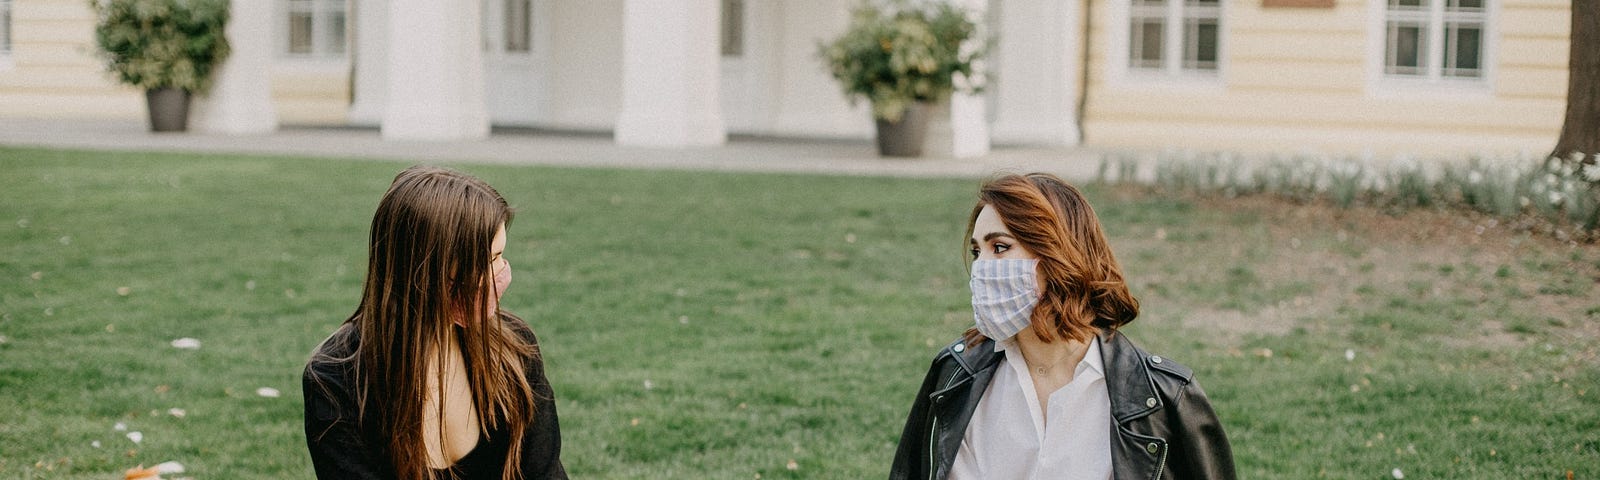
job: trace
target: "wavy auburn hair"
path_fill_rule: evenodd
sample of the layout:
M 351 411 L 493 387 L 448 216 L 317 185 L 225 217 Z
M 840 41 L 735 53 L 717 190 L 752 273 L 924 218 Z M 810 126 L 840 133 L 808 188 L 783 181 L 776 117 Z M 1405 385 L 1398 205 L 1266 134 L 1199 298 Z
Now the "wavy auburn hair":
M 313 362 L 344 363 L 353 373 L 359 419 L 375 422 L 383 454 L 401 480 L 422 480 L 436 477 L 427 464 L 423 429 L 424 415 L 444 416 L 442 400 L 438 411 L 425 411 L 424 399 L 430 394 L 444 398 L 443 372 L 435 370 L 433 392 L 429 392 L 429 364 L 446 365 L 447 342 L 457 341 L 466 370 L 481 441 L 493 430 L 502 428 L 510 442 L 502 480 L 521 477 L 517 467 L 525 429 L 534 416 L 534 392 L 525 375 L 525 360 L 539 354 L 517 329 L 526 327 L 522 320 L 505 311 L 487 311 L 494 295 L 491 248 L 499 227 L 512 221 L 514 212 L 497 191 L 479 179 L 455 170 L 417 165 L 399 173 L 380 202 L 371 225 L 367 274 L 359 307 L 326 342 L 348 346 L 353 340 L 358 342 L 349 358 L 313 358 Z M 350 351 L 325 345 L 317 351 Z
M 1128 290 L 1121 268 L 1107 242 L 1096 214 L 1079 190 L 1056 176 L 1043 173 L 1005 175 L 985 182 L 980 189 L 977 202 L 967 222 L 966 238 L 971 238 L 976 218 L 985 206 L 994 207 L 1002 222 L 1019 244 L 1038 258 L 1036 273 L 1042 296 L 1031 314 L 1031 328 L 1045 343 L 1056 340 L 1087 341 L 1100 329 L 1114 330 L 1134 320 L 1138 316 L 1139 302 Z M 972 327 L 964 336 L 969 343 L 976 343 L 984 337 Z

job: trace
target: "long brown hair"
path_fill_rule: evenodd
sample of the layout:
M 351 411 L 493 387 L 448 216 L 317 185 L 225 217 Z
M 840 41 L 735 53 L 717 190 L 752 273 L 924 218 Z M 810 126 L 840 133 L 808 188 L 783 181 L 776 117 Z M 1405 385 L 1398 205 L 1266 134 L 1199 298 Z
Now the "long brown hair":
M 490 251 L 499 226 L 511 222 L 514 212 L 499 193 L 483 181 L 463 173 L 438 167 L 414 166 L 399 173 L 377 207 L 370 230 L 368 271 L 359 307 L 326 343 L 347 342 L 342 348 L 319 347 L 318 351 L 347 351 L 353 334 L 358 343 L 348 358 L 313 358 L 313 361 L 350 363 L 359 418 L 373 421 L 384 451 L 399 479 L 410 480 L 432 479 L 423 440 L 424 415 L 443 415 L 442 400 L 438 412 L 425 412 L 430 361 L 446 365 L 446 342 L 457 341 L 466 370 L 481 439 L 486 439 L 492 430 L 501 430 L 510 443 L 502 480 L 521 478 L 517 468 L 524 430 L 534 415 L 534 392 L 525 375 L 525 361 L 538 353 L 516 328 L 526 328 L 521 320 L 504 311 L 486 312 L 494 293 Z M 439 370 L 434 395 L 443 398 L 445 383 Z
M 967 222 L 967 238 L 971 237 L 977 216 L 986 205 L 994 208 L 1003 223 L 1019 244 L 1038 258 L 1036 275 L 1043 292 L 1031 315 L 1031 329 L 1047 343 L 1059 338 L 1086 342 L 1099 328 L 1113 330 L 1134 320 L 1138 316 L 1139 302 L 1128 290 L 1122 271 L 1106 240 L 1096 214 L 1079 190 L 1056 176 L 1043 173 L 1033 173 L 1026 175 L 1005 175 L 985 182 L 980 189 L 977 202 Z M 973 327 L 964 336 L 969 343 L 976 343 L 982 336 Z

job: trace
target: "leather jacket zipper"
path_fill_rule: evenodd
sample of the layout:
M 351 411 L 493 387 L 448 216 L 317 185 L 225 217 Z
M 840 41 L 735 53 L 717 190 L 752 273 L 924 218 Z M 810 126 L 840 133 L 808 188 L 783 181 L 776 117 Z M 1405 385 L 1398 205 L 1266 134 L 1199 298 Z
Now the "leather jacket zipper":
M 930 407 L 930 414 L 932 417 L 931 427 L 929 435 L 929 480 L 937 480 L 935 477 L 939 460 L 936 454 L 938 439 L 937 435 L 938 427 L 938 415 Z M 955 379 L 960 372 L 958 368 L 946 381 L 940 389 L 941 390 L 949 388 L 953 384 Z

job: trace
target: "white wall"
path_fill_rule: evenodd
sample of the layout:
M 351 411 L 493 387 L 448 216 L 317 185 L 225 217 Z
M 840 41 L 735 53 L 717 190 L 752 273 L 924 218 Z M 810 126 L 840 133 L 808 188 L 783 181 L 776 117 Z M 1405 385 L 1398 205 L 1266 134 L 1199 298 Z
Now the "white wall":
M 578 2 L 556 1 L 550 10 L 554 18 L 549 78 L 547 127 L 608 130 L 613 128 L 621 109 L 622 90 L 621 85 L 623 51 L 622 34 L 623 0 L 593 0 Z

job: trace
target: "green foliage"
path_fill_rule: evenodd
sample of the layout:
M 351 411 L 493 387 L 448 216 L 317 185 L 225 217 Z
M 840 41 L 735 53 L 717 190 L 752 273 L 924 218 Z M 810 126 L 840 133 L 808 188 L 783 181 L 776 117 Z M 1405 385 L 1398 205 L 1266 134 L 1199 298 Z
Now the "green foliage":
M 229 17 L 228 0 L 88 0 L 97 15 L 95 34 L 96 43 L 106 63 L 106 68 L 125 84 L 147 90 L 167 87 L 178 88 L 193 92 L 203 92 L 209 87 L 213 70 L 222 63 L 230 51 L 225 34 L 225 27 Z
M 1340 207 L 1375 206 L 1397 211 L 1416 208 L 1442 207 L 1471 210 L 1519 222 L 1520 228 L 1541 230 L 1561 238 L 1600 239 L 1600 168 L 1595 157 L 1546 158 L 1542 161 L 1525 157 L 1501 158 L 1470 158 L 1463 162 L 1423 162 L 1403 157 L 1381 164 L 1371 159 L 1305 155 L 1250 158 L 1228 153 L 1163 152 L 1143 162 L 1154 164 L 1154 186 L 1165 191 L 1224 195 L 1267 194 L 1302 202 L 1325 200 Z M 1113 153 L 1102 159 L 1097 181 L 1109 183 L 1136 183 L 1140 159 L 1126 153 Z
M 817 48 L 819 53 L 852 102 L 864 98 L 871 102 L 875 117 L 893 122 L 900 119 L 906 108 L 916 102 L 937 102 L 946 99 L 953 92 L 976 93 L 982 90 L 985 75 L 976 65 L 985 53 L 986 43 L 974 38 L 978 29 L 965 10 L 942 1 L 868 0 L 854 9 L 851 23 L 844 35 Z

